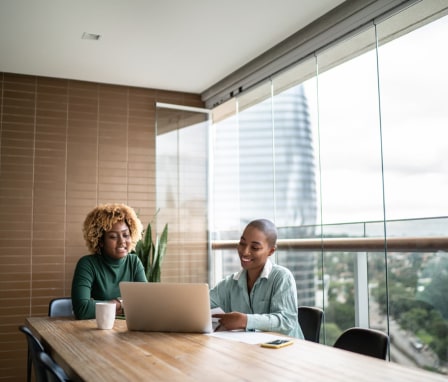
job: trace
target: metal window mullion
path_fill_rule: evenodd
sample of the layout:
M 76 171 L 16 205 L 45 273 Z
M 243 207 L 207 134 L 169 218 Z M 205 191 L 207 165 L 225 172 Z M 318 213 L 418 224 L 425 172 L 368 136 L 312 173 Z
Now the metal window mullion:
M 369 328 L 369 298 L 368 283 L 367 260 L 367 252 L 357 252 L 356 255 L 354 264 L 355 268 L 354 276 L 355 300 L 355 325 L 359 327 L 365 328 Z

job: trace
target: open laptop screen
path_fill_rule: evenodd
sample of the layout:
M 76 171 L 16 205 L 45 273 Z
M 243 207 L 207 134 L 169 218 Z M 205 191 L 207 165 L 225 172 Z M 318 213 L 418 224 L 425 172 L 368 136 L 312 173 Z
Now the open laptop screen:
M 185 332 L 208 333 L 212 331 L 212 325 L 208 283 L 164 283 L 120 282 L 120 288 L 128 330 L 168 332 Z

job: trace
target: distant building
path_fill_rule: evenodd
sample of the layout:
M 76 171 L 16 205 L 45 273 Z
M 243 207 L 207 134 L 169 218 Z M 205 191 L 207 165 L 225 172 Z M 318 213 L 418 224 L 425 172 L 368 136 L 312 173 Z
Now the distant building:
M 306 97 L 302 86 L 297 86 L 274 97 L 273 105 L 270 99 L 238 114 L 238 134 L 228 134 L 228 142 L 219 141 L 220 150 L 225 152 L 227 147 L 229 159 L 238 154 L 239 177 L 235 179 L 234 173 L 214 173 L 214 176 L 222 176 L 217 184 L 227 184 L 238 181 L 239 201 L 232 206 L 239 206 L 240 225 L 245 226 L 251 219 L 265 217 L 274 220 L 279 230 L 279 238 L 298 238 L 314 236 L 314 228 L 300 228 L 306 226 L 316 225 L 317 217 L 316 186 L 313 142 Z M 315 281 L 316 257 L 314 253 L 287 251 L 277 251 L 277 262 L 289 268 L 295 276 L 297 284 L 299 305 L 315 304 L 316 285 Z M 240 266 L 235 251 L 226 251 L 223 255 L 223 275 L 235 272 Z M 220 207 L 224 216 L 233 203 L 229 202 L 216 207 L 215 219 L 219 221 Z M 240 233 L 233 232 L 218 232 L 220 239 L 238 238 Z M 274 133 L 271 127 L 274 119 Z M 234 146 L 238 146 L 238 152 L 235 152 Z M 231 192 L 228 198 L 232 198 Z M 231 211 L 234 217 L 235 211 Z

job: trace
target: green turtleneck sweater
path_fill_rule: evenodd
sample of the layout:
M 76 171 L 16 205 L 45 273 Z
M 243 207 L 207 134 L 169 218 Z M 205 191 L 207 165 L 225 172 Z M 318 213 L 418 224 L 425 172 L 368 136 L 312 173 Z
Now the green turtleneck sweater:
M 95 303 L 98 301 L 107 301 L 120 297 L 119 283 L 122 281 L 128 281 L 147 282 L 145 272 L 142 264 L 136 254 L 131 253 L 120 259 L 114 259 L 105 255 L 96 254 L 83 256 L 78 262 L 73 277 L 71 293 L 74 313 L 77 319 L 90 319 L 95 318 Z

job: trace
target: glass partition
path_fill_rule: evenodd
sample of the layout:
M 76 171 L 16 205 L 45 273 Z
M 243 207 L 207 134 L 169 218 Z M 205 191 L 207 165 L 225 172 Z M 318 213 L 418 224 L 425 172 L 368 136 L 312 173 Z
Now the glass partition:
M 319 133 L 321 193 L 321 202 L 322 222 L 326 224 L 340 222 L 378 220 L 383 219 L 383 200 L 381 131 L 379 109 L 378 82 L 375 51 L 371 50 L 356 56 L 336 66 L 332 65 L 335 58 L 339 58 L 342 52 L 352 51 L 360 39 L 364 44 L 375 45 L 375 31 L 373 27 L 362 33 L 317 55 L 318 77 L 318 107 L 319 123 L 313 126 L 314 135 Z M 304 87 L 309 92 L 313 91 L 314 87 Z M 321 68 L 328 69 L 322 72 Z
M 448 203 L 445 198 L 448 193 L 448 185 L 446 152 L 447 148 L 446 131 L 448 124 L 448 114 L 445 104 L 448 97 L 448 77 L 445 72 L 448 65 L 448 56 L 444 47 L 448 42 L 448 17 L 444 17 L 389 42 L 380 45 L 378 49 L 383 128 L 386 212 L 387 219 L 417 218 L 431 216 L 444 216 L 448 214 Z M 379 38 L 390 33 L 390 25 L 400 24 L 411 17 L 409 9 L 378 25 Z M 419 11 L 424 12 L 425 8 L 419 5 Z
M 208 111 L 171 105 L 157 105 L 156 173 L 156 196 L 158 212 L 155 217 L 157 231 L 160 235 L 164 225 L 168 223 L 168 243 L 166 256 L 163 263 L 161 279 L 165 282 L 173 281 L 182 282 L 204 282 L 208 281 L 209 267 L 208 257 L 203 255 L 208 252 L 208 191 L 208 136 L 209 124 Z
M 448 109 L 443 105 L 448 95 L 448 60 L 444 48 L 448 33 L 447 4 L 423 0 L 397 14 L 375 22 L 334 45 L 318 51 L 295 66 L 231 100 L 214 111 L 215 123 L 209 127 L 208 112 L 166 106 L 157 109 L 157 226 L 169 225 L 169 248 L 162 272 L 162 281 L 208 281 L 211 286 L 218 280 L 240 268 L 235 248 L 210 251 L 210 241 L 237 241 L 242 229 L 249 220 L 262 217 L 273 219 L 279 228 L 279 240 L 292 240 L 276 252 L 275 261 L 291 269 L 296 279 L 299 305 L 318 305 L 326 311 L 321 341 L 331 346 L 342 331 L 351 326 L 371 327 L 387 332 L 391 338 L 390 357 L 392 361 L 446 373 L 448 362 L 448 258 L 445 250 L 389 250 L 386 243 L 391 238 L 404 238 L 445 236 L 448 231 L 448 166 L 444 156 L 447 146 L 444 132 L 448 123 Z M 384 248 L 325 250 L 318 243 L 331 238 L 353 240 L 367 238 L 384 239 Z M 298 239 L 318 239 L 315 247 L 306 251 L 293 243 Z
M 279 227 L 279 239 L 384 238 L 384 248 L 357 250 L 321 250 L 317 244 L 313 250 L 305 251 L 291 244 L 278 250 L 275 261 L 291 269 L 296 278 L 299 305 L 315 305 L 325 308 L 322 342 L 332 345 L 341 331 L 351 326 L 366 326 L 387 332 L 391 336 L 390 359 L 395 362 L 446 373 L 448 358 L 448 289 L 448 259 L 445 251 L 408 250 L 390 251 L 386 243 L 388 238 L 447 236 L 448 192 L 447 162 L 443 155 L 447 148 L 444 131 L 448 125 L 448 110 L 443 104 L 448 97 L 447 57 L 444 48 L 448 33 L 448 19 L 444 4 L 424 0 L 396 15 L 389 15 L 334 45 L 320 51 L 250 92 L 243 92 L 236 100 L 236 114 L 213 125 L 212 240 L 238 240 L 241 228 L 251 219 L 261 217 L 272 218 Z M 235 249 L 213 251 L 216 262 L 212 283 L 239 268 Z

